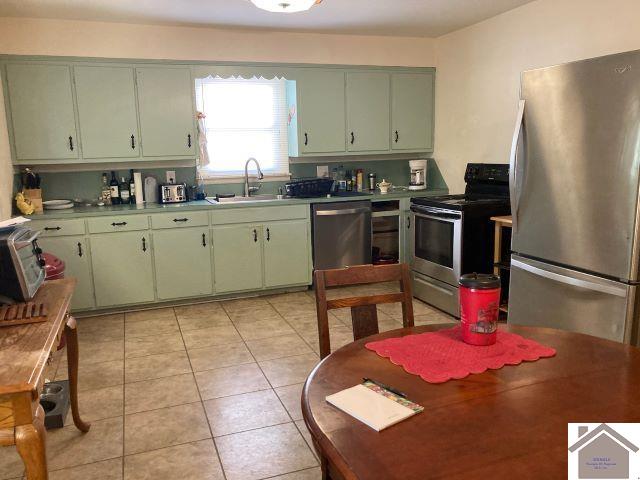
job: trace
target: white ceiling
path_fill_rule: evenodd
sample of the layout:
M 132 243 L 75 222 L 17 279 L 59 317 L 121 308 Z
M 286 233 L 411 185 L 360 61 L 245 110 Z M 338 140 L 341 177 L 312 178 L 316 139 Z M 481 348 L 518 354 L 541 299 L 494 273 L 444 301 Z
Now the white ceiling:
M 371 35 L 436 37 L 483 20 L 530 2 L 532 0 L 325 0 L 307 12 L 287 14 L 266 12 L 258 9 L 248 0 L 0 0 L 0 16 L 50 18 L 134 23 L 268 29 L 309 32 Z

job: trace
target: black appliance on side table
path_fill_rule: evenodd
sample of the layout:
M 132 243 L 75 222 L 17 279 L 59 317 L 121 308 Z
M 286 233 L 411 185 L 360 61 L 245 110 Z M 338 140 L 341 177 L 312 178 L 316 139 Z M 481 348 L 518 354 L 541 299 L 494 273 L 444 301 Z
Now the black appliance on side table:
M 465 194 L 411 199 L 410 253 L 414 295 L 427 303 L 459 318 L 458 280 L 462 274 L 475 272 L 482 273 L 493 273 L 494 228 L 491 216 L 510 215 L 509 187 L 509 164 L 490 164 L 468 163 L 465 174 Z

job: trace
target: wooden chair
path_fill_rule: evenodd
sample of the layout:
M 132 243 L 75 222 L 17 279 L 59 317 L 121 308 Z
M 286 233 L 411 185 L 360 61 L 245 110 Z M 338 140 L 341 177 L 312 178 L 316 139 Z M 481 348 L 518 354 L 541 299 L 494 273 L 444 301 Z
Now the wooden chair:
M 325 270 L 315 270 L 316 301 L 320 351 L 321 358 L 325 358 L 330 352 L 330 345 L 328 315 L 328 310 L 350 307 L 351 311 L 354 340 L 379 333 L 376 304 L 397 303 L 402 303 L 403 327 L 414 327 L 414 322 L 411 285 L 408 264 L 393 264 L 380 266 L 366 265 L 349 267 L 341 269 Z M 401 292 L 326 300 L 327 287 L 367 284 L 393 281 L 399 281 Z

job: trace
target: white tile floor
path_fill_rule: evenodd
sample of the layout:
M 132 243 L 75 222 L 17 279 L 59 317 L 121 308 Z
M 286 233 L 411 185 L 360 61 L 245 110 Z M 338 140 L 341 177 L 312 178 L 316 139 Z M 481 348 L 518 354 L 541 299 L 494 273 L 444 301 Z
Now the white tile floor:
M 69 419 L 65 428 L 49 431 L 47 443 L 51 479 L 158 480 L 204 480 L 208 479 L 251 480 L 267 479 L 310 480 L 321 478 L 318 463 L 303 422 L 299 404 L 302 385 L 309 372 L 319 360 L 317 328 L 313 291 L 302 292 L 83 318 L 79 319 L 81 364 L 79 381 L 81 413 L 93 426 L 86 436 L 77 431 Z M 352 341 L 349 309 L 330 312 L 330 331 L 332 350 Z M 13 447 L 0 448 L 0 480 L 18 478 L 23 474 L 22 464 Z M 414 304 L 416 324 L 445 323 L 453 319 L 416 300 Z M 379 310 L 380 331 L 402 327 L 400 305 L 380 305 Z M 332 291 L 329 296 L 346 296 L 393 291 L 395 287 L 380 284 Z M 66 379 L 66 363 L 62 355 L 57 355 L 48 371 L 49 378 Z

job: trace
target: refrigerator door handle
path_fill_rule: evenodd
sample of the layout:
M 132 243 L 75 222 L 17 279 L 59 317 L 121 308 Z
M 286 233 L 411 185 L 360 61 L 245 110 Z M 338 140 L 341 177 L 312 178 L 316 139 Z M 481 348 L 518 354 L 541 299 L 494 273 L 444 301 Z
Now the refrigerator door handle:
M 516 173 L 518 157 L 518 149 L 523 129 L 523 124 L 525 100 L 520 100 L 518 104 L 517 118 L 512 141 L 510 157 L 509 172 L 509 186 L 511 207 L 512 219 L 512 229 L 514 233 L 517 229 L 518 203 L 516 185 Z
M 581 279 L 575 278 L 550 271 L 529 264 L 516 259 L 512 258 L 511 263 L 511 267 L 516 267 L 538 276 L 558 282 L 575 286 L 581 288 L 612 295 L 623 297 L 627 297 L 627 289 L 621 286 L 606 285 Z

